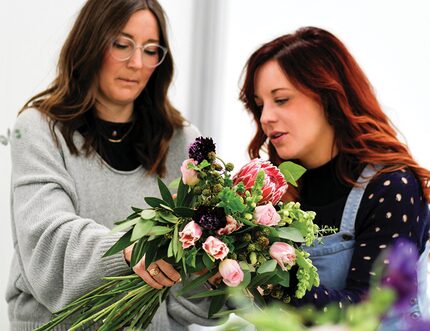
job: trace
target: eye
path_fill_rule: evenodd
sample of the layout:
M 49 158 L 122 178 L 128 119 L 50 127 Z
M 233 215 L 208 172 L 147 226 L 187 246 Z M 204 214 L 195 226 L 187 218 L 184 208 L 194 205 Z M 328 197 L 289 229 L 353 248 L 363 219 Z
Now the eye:
M 160 51 L 160 48 L 161 47 L 153 45 L 155 46 L 148 46 L 144 47 L 143 52 L 144 50 L 145 55 L 154 56 L 158 56 Z
M 275 102 L 277 105 L 282 105 L 288 102 L 289 100 L 289 98 L 278 98 L 280 99 L 276 99 Z
M 126 39 L 119 38 L 119 39 L 114 40 L 113 44 L 113 48 L 119 49 L 122 50 L 131 49 L 132 47 L 132 46 L 131 42 Z

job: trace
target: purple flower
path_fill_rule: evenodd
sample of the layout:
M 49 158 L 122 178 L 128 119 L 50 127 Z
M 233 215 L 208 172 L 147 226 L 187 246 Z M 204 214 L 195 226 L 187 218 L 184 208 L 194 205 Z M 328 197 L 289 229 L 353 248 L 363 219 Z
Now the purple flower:
M 211 152 L 215 152 L 215 145 L 212 139 L 213 138 L 209 138 L 199 137 L 195 139 L 195 142 L 190 145 L 189 150 L 189 158 L 193 159 L 199 163 L 201 163 L 203 160 L 208 159 L 208 154 Z
M 227 223 L 226 219 L 226 215 L 224 209 L 219 207 L 199 206 L 193 215 L 193 220 L 203 228 L 209 230 L 217 230 L 225 227 Z
M 418 254 L 416 246 L 410 242 L 404 239 L 398 239 L 389 250 L 386 258 L 389 262 L 385 268 L 383 277 L 381 281 L 382 285 L 390 287 L 395 291 L 397 297 L 394 308 L 400 310 L 406 309 L 410 307 L 410 301 L 417 296 L 417 273 L 416 271 L 418 258 Z

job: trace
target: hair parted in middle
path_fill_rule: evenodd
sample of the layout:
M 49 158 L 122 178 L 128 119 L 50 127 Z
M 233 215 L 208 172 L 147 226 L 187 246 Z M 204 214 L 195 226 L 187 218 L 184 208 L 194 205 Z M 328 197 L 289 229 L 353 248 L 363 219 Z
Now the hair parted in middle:
M 397 133 L 379 104 L 372 87 L 361 68 L 342 42 L 328 31 L 314 27 L 303 27 L 293 33 L 281 36 L 263 45 L 252 54 L 244 68 L 243 83 L 240 93 L 240 99 L 253 117 L 257 125 L 257 131 L 248 148 L 248 152 L 251 158 L 260 157 L 260 151 L 267 152 L 271 161 L 278 165 L 283 161 L 264 133 L 260 122 L 261 112 L 255 101 L 255 79 L 258 69 L 270 60 L 275 60 L 291 83 L 302 92 L 320 102 L 324 109 L 327 120 L 334 129 L 335 135 L 335 143 L 339 152 L 339 160 L 336 170 L 342 180 L 351 185 L 355 185 L 355 179 L 350 176 L 356 172 L 354 168 L 357 162 L 384 165 L 382 172 L 390 172 L 410 167 L 420 181 L 426 198 L 430 203 L 430 190 L 429 186 L 430 172 L 418 165 L 411 155 L 406 145 L 399 141 Z
M 26 103 L 21 111 L 34 106 L 51 119 L 52 131 L 59 122 L 61 132 L 71 152 L 75 155 L 79 152 L 73 141 L 73 134 L 77 129 L 89 124 L 90 129 L 85 135 L 84 151 L 88 155 L 95 151 L 92 147 L 96 139 L 96 133 L 91 124 L 94 116 L 93 111 L 96 103 L 97 77 L 101 67 L 104 56 L 111 44 L 134 13 L 140 10 L 150 10 L 155 17 L 158 23 L 161 45 L 169 49 L 167 33 L 165 14 L 159 3 L 155 0 L 88 0 L 81 10 L 62 48 L 57 67 L 56 77 L 48 89 L 34 96 Z M 169 144 L 175 129 L 183 126 L 184 120 L 180 113 L 170 103 L 167 93 L 173 77 L 173 58 L 169 50 L 163 62 L 156 68 L 143 91 L 134 102 L 134 111 L 136 118 L 135 128 L 133 132 L 134 149 L 141 164 L 152 174 L 164 175 L 165 171 L 165 162 Z

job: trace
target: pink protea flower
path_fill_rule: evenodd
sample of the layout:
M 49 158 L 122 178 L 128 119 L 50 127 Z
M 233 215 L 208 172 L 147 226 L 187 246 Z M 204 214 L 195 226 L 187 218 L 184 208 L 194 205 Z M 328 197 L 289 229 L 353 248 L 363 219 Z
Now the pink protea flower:
M 286 266 L 293 266 L 295 263 L 296 259 L 296 255 L 294 247 L 286 243 L 282 242 L 274 242 L 270 248 L 269 252 L 271 257 L 275 260 L 276 260 L 279 265 L 283 270 L 287 270 Z
M 224 261 L 220 262 L 219 267 L 219 271 L 223 279 L 223 281 L 227 286 L 234 287 L 238 286 L 243 280 L 244 278 L 244 274 L 240 267 L 238 262 L 234 260 L 230 259 L 225 259 Z
M 203 244 L 202 246 L 205 252 L 206 252 L 213 257 L 220 260 L 224 259 L 227 255 L 229 251 L 229 250 L 226 244 L 222 241 L 212 236 L 209 236 Z
M 258 172 L 263 170 L 265 174 L 264 183 L 262 190 L 262 194 L 263 198 L 259 201 L 260 205 L 270 202 L 274 205 L 276 205 L 285 193 L 288 186 L 282 174 L 276 166 L 272 165 L 269 161 L 265 161 L 258 159 L 254 159 L 241 168 L 237 174 L 233 178 L 233 184 L 237 185 L 241 182 L 244 184 L 247 190 L 251 190 L 255 182 Z
M 199 240 L 202 235 L 202 230 L 198 224 L 197 224 L 193 221 L 191 221 L 185 226 L 183 230 L 179 232 L 179 241 L 181 241 L 183 249 L 184 248 L 185 249 L 195 244 L 196 241 Z

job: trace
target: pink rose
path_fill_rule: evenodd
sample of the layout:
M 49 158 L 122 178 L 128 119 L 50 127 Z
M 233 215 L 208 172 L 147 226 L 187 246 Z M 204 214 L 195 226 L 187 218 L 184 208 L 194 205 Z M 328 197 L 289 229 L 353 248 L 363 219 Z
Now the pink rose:
M 254 216 L 256 220 L 257 224 L 268 226 L 275 226 L 280 222 L 281 218 L 271 203 L 269 202 L 268 204 L 255 207 Z
M 228 215 L 226 218 L 227 223 L 225 227 L 218 230 L 217 229 L 217 234 L 220 235 L 228 235 L 238 230 L 242 227 L 242 224 L 239 224 L 232 216 Z
M 187 168 L 189 163 L 196 165 L 198 164 L 198 162 L 192 159 L 188 159 L 184 161 L 183 162 L 180 169 L 182 174 L 182 179 L 183 183 L 187 185 L 192 186 L 196 185 L 199 181 L 198 173 L 195 170 Z
M 227 286 L 234 287 L 238 286 L 243 280 L 244 276 L 244 274 L 240 267 L 238 262 L 234 260 L 230 259 L 226 259 L 219 263 L 219 271 L 223 279 L 223 281 Z
M 220 260 L 224 259 L 227 255 L 229 251 L 229 250 L 226 244 L 222 241 L 212 236 L 209 236 L 203 244 L 202 246 L 205 251 L 216 259 L 220 259 Z
M 269 251 L 270 255 L 273 259 L 277 261 L 277 262 L 283 270 L 287 270 L 286 265 L 291 266 L 295 264 L 296 257 L 295 248 L 290 245 L 286 243 L 282 242 L 275 242 L 271 246 Z
M 199 240 L 202 234 L 202 230 L 198 224 L 193 221 L 191 221 L 185 226 L 183 230 L 179 232 L 180 239 L 179 237 L 179 239 L 182 243 L 182 247 L 185 249 L 195 244 L 196 241 Z
M 275 206 L 286 192 L 288 186 L 282 174 L 277 167 L 273 165 L 268 161 L 263 161 L 259 159 L 254 159 L 240 169 L 238 173 L 233 177 L 234 185 L 236 186 L 241 182 L 245 185 L 246 189 L 250 191 L 254 184 L 259 171 L 263 170 L 265 174 L 264 183 L 262 190 L 262 194 L 263 198 L 259 201 L 259 204 L 264 204 L 270 202 Z

